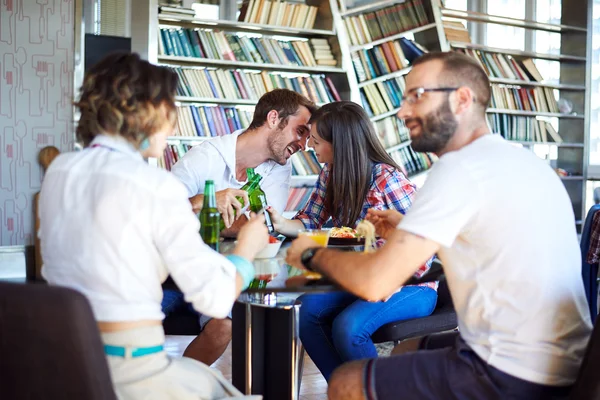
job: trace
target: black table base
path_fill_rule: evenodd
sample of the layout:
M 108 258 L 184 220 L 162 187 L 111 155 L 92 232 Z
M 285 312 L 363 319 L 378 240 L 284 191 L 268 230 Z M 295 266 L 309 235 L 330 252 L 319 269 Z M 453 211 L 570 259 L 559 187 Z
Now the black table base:
M 298 336 L 298 313 L 300 305 L 278 306 L 274 307 L 261 304 L 252 304 L 238 301 L 234 304 L 232 312 L 232 371 L 233 385 L 244 394 L 262 394 L 264 400 L 298 400 L 299 386 L 300 346 Z

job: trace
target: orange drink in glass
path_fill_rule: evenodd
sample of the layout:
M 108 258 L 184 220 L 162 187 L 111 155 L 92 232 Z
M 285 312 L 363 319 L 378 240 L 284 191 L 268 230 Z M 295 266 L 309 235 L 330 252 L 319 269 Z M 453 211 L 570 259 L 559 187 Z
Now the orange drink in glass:
M 330 229 L 305 229 L 300 231 L 299 232 L 299 236 L 308 236 L 320 246 L 327 247 L 329 237 Z

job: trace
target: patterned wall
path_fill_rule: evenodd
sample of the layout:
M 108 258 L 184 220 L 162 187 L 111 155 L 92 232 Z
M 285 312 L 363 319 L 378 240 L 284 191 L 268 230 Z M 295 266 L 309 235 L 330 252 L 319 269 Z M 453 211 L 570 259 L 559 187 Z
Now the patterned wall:
M 34 231 L 32 204 L 33 195 L 40 189 L 42 172 L 37 162 L 37 152 L 45 146 L 53 145 L 64 151 L 72 148 L 73 122 L 72 108 L 73 86 L 74 25 L 73 21 L 75 0 L 0 0 L 0 246 L 32 244 Z

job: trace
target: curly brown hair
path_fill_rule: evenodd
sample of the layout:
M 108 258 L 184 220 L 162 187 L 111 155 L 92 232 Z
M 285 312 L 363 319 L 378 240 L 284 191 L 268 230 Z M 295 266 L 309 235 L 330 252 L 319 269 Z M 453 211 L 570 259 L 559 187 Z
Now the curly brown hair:
M 87 147 L 95 136 L 104 133 L 118 135 L 137 145 L 140 141 L 156 132 L 164 123 L 166 118 L 174 125 L 176 118 L 175 96 L 178 82 L 177 74 L 165 67 L 153 65 L 142 59 L 138 54 L 118 52 L 108 55 L 95 65 L 86 73 L 82 87 L 79 101 L 75 102 L 81 114 L 76 131 L 77 138 Z

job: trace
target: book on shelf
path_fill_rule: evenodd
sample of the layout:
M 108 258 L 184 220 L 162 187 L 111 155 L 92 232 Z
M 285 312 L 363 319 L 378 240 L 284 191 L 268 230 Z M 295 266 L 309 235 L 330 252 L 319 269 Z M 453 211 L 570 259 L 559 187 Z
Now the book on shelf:
M 253 111 L 232 106 L 204 106 L 191 105 L 177 107 L 177 118 L 176 135 L 184 137 L 211 137 L 229 134 L 237 130 L 246 128 L 251 123 L 253 116 Z
M 386 149 L 397 145 L 404 142 L 408 142 L 410 140 L 409 131 L 403 121 L 395 116 L 392 116 L 374 123 L 378 137 L 381 143 Z
M 416 174 L 424 171 L 430 168 L 431 166 L 438 158 L 432 153 L 417 153 L 409 146 L 407 146 L 390 153 L 391 156 L 403 170 L 404 174 L 409 177 Z
M 276 39 L 268 36 L 255 37 L 255 34 L 226 32 L 210 29 L 168 28 L 162 27 L 159 36 L 160 42 L 159 49 L 160 55 L 219 60 L 283 65 L 290 66 L 302 66 L 313 67 L 319 65 L 337 65 L 337 61 L 329 51 L 327 60 L 323 63 L 318 63 L 316 58 L 322 59 L 324 49 L 320 48 L 318 57 L 314 54 L 307 40 L 299 38 L 286 40 L 280 37 Z
M 507 86 L 500 84 L 492 84 L 491 107 L 500 109 L 519 110 L 536 112 L 555 113 L 559 113 L 558 105 L 552 88 L 544 87 L 523 87 Z
M 187 153 L 192 146 L 188 144 L 182 143 L 178 143 L 174 144 L 168 144 L 164 152 L 162 157 L 157 160 L 158 167 L 165 169 L 170 171 L 173 165 L 181 158 Z
M 448 41 L 453 42 L 471 43 L 471 39 L 469 33 L 467 29 L 462 22 L 457 21 L 453 21 L 443 20 L 443 27 L 446 38 Z
M 429 24 L 431 20 L 426 11 L 423 5 L 423 0 L 407 0 L 405 2 L 355 16 L 348 17 L 344 19 L 344 26 L 345 26 L 352 45 L 361 45 L 393 35 Z
M 178 96 L 189 97 L 196 97 L 208 99 L 247 100 L 258 100 L 262 95 L 276 88 L 286 88 L 301 93 L 315 103 L 328 103 L 339 99 L 339 95 L 331 80 L 323 75 L 297 75 L 263 71 L 252 71 L 237 69 L 230 70 L 207 67 L 194 68 L 188 67 L 170 67 L 179 77 Z
M 532 58 L 526 58 L 520 59 L 514 56 L 498 53 L 487 52 L 482 50 L 470 49 L 460 49 L 460 51 L 475 59 L 491 78 L 502 78 L 516 80 L 521 80 L 525 82 L 543 82 L 543 79 Z
M 180 15 L 191 16 L 195 16 L 196 13 L 194 9 L 169 5 L 159 5 L 159 13 L 163 14 Z
M 300 175 L 304 176 L 309 175 L 315 175 L 319 174 L 321 170 L 321 166 L 314 152 L 312 151 L 301 151 L 292 155 L 291 159 L 293 174 L 296 175 Z
M 287 211 L 294 211 L 302 209 L 308 201 L 313 190 L 311 187 L 292 187 L 290 191 L 287 203 L 285 209 Z
M 400 76 L 387 80 L 366 85 L 360 88 L 361 94 L 361 99 L 363 99 L 363 106 L 368 115 L 372 117 L 389 112 L 400 107 L 401 103 L 401 99 L 403 95 L 405 87 L 405 83 L 404 78 Z
M 428 52 L 428 50 L 415 41 L 402 37 L 400 40 L 400 45 L 405 56 L 409 63 L 411 63 L 419 57 L 424 54 Z
M 556 143 L 561 143 L 564 141 L 553 125 L 548 121 L 541 119 L 537 119 L 534 117 L 516 116 L 503 114 L 489 114 L 488 118 L 492 131 L 502 135 L 506 140 L 529 142 Z
M 318 13 L 318 7 L 296 2 L 291 2 L 263 0 L 244 0 L 240 8 L 240 12 L 238 18 L 239 22 L 278 26 L 283 26 L 302 29 L 313 29 Z
M 369 49 L 362 49 L 352 53 L 352 62 L 359 82 L 361 82 L 385 75 L 404 69 L 408 67 L 408 61 L 404 55 L 399 41 L 386 42 Z

